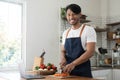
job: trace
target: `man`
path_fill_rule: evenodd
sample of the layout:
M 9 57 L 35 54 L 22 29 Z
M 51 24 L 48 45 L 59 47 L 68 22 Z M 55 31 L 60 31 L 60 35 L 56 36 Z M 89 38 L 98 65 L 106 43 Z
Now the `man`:
M 81 9 L 79 5 L 75 4 L 71 4 L 66 7 L 66 16 L 67 20 L 71 26 L 70 28 L 64 31 L 62 39 L 61 54 L 61 60 L 60 65 L 63 70 L 63 72 L 67 72 L 71 74 L 72 75 L 88 77 L 92 77 L 91 71 L 90 62 L 89 58 L 92 57 L 95 50 L 96 38 L 96 33 L 93 27 L 87 26 L 89 25 L 81 24 L 80 22 L 80 18 L 82 14 L 81 13 Z

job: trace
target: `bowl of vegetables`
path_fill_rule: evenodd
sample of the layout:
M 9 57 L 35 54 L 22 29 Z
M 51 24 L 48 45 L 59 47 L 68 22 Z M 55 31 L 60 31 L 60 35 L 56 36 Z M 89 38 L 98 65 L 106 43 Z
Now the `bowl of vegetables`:
M 54 64 L 50 63 L 46 64 L 48 65 L 42 64 L 39 65 L 41 66 L 36 66 L 34 72 L 38 73 L 36 74 L 45 75 L 52 75 L 56 73 L 57 72 L 57 68 Z

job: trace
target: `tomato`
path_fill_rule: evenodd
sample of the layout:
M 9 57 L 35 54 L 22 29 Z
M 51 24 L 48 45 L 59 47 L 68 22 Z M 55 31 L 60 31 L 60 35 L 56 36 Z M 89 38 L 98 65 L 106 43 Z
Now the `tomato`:
M 53 70 L 57 70 L 57 67 L 53 66 L 52 67 Z
M 41 64 L 40 67 L 41 68 L 43 69 L 46 68 L 45 64 Z
M 47 66 L 47 69 L 50 70 L 51 68 L 51 66 Z

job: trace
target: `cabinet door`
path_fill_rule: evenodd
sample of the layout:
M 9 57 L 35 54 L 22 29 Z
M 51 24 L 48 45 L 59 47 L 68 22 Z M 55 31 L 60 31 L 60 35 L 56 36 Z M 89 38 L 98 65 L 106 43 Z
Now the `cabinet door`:
M 99 77 L 99 70 L 94 70 L 96 71 L 92 71 L 93 78 L 95 78 Z
M 92 71 L 93 77 L 94 78 L 100 80 L 98 79 L 103 80 L 101 79 L 105 80 L 104 79 L 106 80 L 106 76 L 103 76 L 107 73 L 103 74 L 100 74 L 104 71 L 102 70 L 94 70 L 96 71 Z
M 110 69 L 106 70 L 98 70 L 92 71 L 93 77 L 94 78 L 99 79 L 112 80 L 112 70 Z
M 118 69 L 113 69 L 113 80 L 120 80 L 120 70 Z
M 105 80 L 114 80 L 113 77 L 112 73 L 112 69 L 108 70 L 107 69 L 107 74 L 106 75 L 107 79 Z

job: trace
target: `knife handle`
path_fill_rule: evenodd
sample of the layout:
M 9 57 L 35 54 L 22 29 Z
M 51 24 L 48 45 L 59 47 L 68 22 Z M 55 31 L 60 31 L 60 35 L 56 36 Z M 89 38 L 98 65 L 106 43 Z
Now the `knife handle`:
M 44 57 L 45 53 L 46 53 L 44 49 L 43 50 L 43 51 L 41 55 L 40 56 L 42 59 Z
M 42 58 L 45 54 L 45 50 L 41 55 L 40 57 Z

